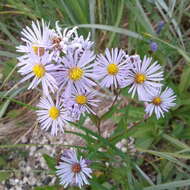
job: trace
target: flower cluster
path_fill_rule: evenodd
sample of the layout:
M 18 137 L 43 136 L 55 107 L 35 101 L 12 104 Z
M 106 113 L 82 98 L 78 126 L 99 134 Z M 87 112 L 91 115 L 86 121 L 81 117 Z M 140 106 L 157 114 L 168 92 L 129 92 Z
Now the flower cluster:
M 114 89 L 119 88 L 129 87 L 129 93 L 132 93 L 133 98 L 137 92 L 139 100 L 146 102 L 145 111 L 150 117 L 154 111 L 157 118 L 164 116 L 164 112 L 167 112 L 170 107 L 174 106 L 175 96 L 171 88 L 166 88 L 163 92 L 161 91 L 163 78 L 163 72 L 160 65 L 156 62 L 152 62 L 152 58 L 144 57 L 142 61 L 139 55 L 127 55 L 124 50 L 116 48 L 111 50 L 106 49 L 104 54 L 95 55 L 92 49 L 94 43 L 90 41 L 90 34 L 86 39 L 82 36 L 78 35 L 76 27 L 62 30 L 56 21 L 55 29 L 50 29 L 49 25 L 42 20 L 42 22 L 32 22 L 32 27 L 27 27 L 21 32 L 23 36 L 21 39 L 26 44 L 16 47 L 18 51 L 25 54 L 17 58 L 19 61 L 18 65 L 20 74 L 24 76 L 21 82 L 32 79 L 28 89 L 32 89 L 41 86 L 43 96 L 38 105 L 39 109 L 37 112 L 39 122 L 43 129 L 50 130 L 52 135 L 56 135 L 60 131 L 64 131 L 63 127 L 66 122 L 78 120 L 82 114 L 89 112 L 95 114 L 93 108 L 98 106 L 99 100 L 97 99 L 98 95 L 96 90 L 98 85 L 104 88 Z
M 172 89 L 170 88 L 166 88 L 162 93 L 162 89 L 163 85 L 161 82 L 164 78 L 163 77 L 163 71 L 161 71 L 161 67 L 157 62 L 151 63 L 152 62 L 152 58 L 147 58 L 146 55 L 142 61 L 139 56 L 135 55 L 136 56 L 129 56 L 132 60 L 132 64 L 133 66 L 128 74 L 125 86 L 130 86 L 129 93 L 132 93 L 132 97 L 134 96 L 136 92 L 137 92 L 139 100 L 145 102 L 145 107 L 146 105 L 145 111 L 150 117 L 154 111 L 158 120 L 161 116 L 164 117 L 164 112 L 168 112 L 169 108 L 175 106 L 174 102 L 176 98 Z
M 49 25 L 42 20 L 41 22 L 37 21 L 32 23 L 32 27 L 27 27 L 21 32 L 24 45 L 17 46 L 17 51 L 24 54 L 18 58 L 19 73 L 24 76 L 20 83 L 30 80 L 29 89 L 38 88 L 42 90 L 42 96 L 38 105 L 37 115 L 40 126 L 46 131 L 50 131 L 53 136 L 60 132 L 64 132 L 64 125 L 69 121 L 75 121 L 79 120 L 81 115 L 88 113 L 96 114 L 94 110 L 100 102 L 98 95 L 97 89 L 102 88 L 109 88 L 110 90 L 128 87 L 133 98 L 137 93 L 139 101 L 145 102 L 145 113 L 150 116 L 155 113 L 157 118 L 164 117 L 164 113 L 176 104 L 174 102 L 176 97 L 172 89 L 168 88 L 162 91 L 163 72 L 160 65 L 156 62 L 151 63 L 153 59 L 145 56 L 142 60 L 139 55 L 128 55 L 124 50 L 116 48 L 111 50 L 106 49 L 104 54 L 96 55 L 93 50 L 94 42 L 90 41 L 90 33 L 86 39 L 82 36 L 78 35 L 76 27 L 69 29 L 62 29 L 56 21 L 55 29 L 51 29 Z M 62 160 L 67 163 L 61 163 L 56 174 L 60 175 L 61 180 L 65 187 L 69 184 L 76 184 L 80 187 L 84 184 L 88 183 L 85 175 L 90 176 L 91 170 L 87 168 L 84 160 L 77 161 L 76 152 L 68 152 L 68 156 L 63 156 Z

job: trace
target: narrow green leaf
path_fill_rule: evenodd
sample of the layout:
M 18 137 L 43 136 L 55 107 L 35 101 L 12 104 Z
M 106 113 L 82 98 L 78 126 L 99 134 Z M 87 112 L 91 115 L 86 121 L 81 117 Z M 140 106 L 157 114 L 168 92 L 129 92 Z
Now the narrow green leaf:
M 182 75 L 181 76 L 179 87 L 179 90 L 180 94 L 184 93 L 185 89 L 186 91 L 190 85 L 190 79 L 189 81 L 190 71 L 190 67 L 188 64 L 188 67 L 187 65 L 183 71 Z
M 91 24 L 95 24 L 95 14 L 96 4 L 96 0 L 92 0 L 90 1 L 89 2 L 90 16 L 90 22 Z M 92 28 L 92 40 L 95 41 L 95 29 Z
M 106 146 L 110 147 L 110 151 L 113 152 L 117 153 L 120 157 L 121 155 L 121 158 L 125 159 L 127 158 L 125 154 L 120 150 L 118 149 L 113 145 L 106 139 L 94 132 L 89 129 L 77 124 L 77 123 L 70 122 L 70 123 L 80 129 L 88 134 L 89 134 L 95 137 Z
M 15 45 L 19 43 L 18 42 L 17 40 L 11 33 L 8 29 L 6 25 L 4 23 L 0 22 L 0 28 L 2 32 L 4 32 Z
M 0 51 L 0 56 L 4 57 L 15 58 L 19 55 L 17 54 L 6 51 Z M 2 63 L 3 62 L 0 63 L 1 65 Z
M 151 180 L 147 174 L 146 176 L 146 174 L 138 165 L 134 164 L 136 169 L 141 175 L 150 185 L 154 185 L 154 184 Z
M 6 101 L 2 104 L 1 103 L 0 110 L 0 118 L 2 118 L 5 113 L 7 109 L 9 104 L 10 104 L 12 98 L 16 96 L 17 95 L 27 87 L 23 87 L 21 88 L 20 88 L 15 91 L 13 91 L 15 92 L 11 94 L 10 97 L 8 97 Z
M 77 22 L 73 15 L 72 11 L 70 9 L 67 5 L 64 0 L 60 0 L 69 18 L 73 24 L 77 24 Z
M 139 1 L 140 0 L 136 0 L 136 6 L 138 11 L 136 11 L 136 14 L 139 13 L 138 15 L 139 19 L 139 22 L 143 22 L 142 25 L 146 27 L 146 31 L 151 33 L 154 34 L 155 34 L 154 30 L 150 21 L 141 4 Z
M 144 33 L 144 37 L 145 36 L 152 39 L 156 40 L 166 45 L 171 48 L 176 50 L 179 54 L 183 56 L 186 61 L 190 64 L 190 56 L 189 58 L 188 53 L 179 47 L 172 44 L 159 38 L 148 33 Z
M 92 181 L 90 182 L 92 186 L 92 190 L 110 190 L 108 189 L 104 186 L 103 186 L 100 184 L 94 181 Z
M 46 154 L 43 154 L 43 158 L 44 158 L 49 168 L 49 169 L 54 170 L 55 170 L 56 163 L 55 158 L 52 157 Z
M 174 153 L 160 152 L 151 150 L 147 150 L 139 148 L 136 149 L 139 150 L 141 152 L 146 152 L 154 155 L 165 159 L 170 161 L 184 168 L 186 168 L 186 170 L 190 171 L 190 167 L 185 164 L 177 159 L 176 160 L 175 156 L 179 157 L 180 155 Z
M 143 188 L 143 190 L 165 190 L 171 188 L 182 187 L 186 186 L 190 187 L 190 180 L 181 180 L 179 181 L 172 182 L 170 183 L 162 184 L 150 187 Z
M 56 186 L 44 186 L 40 187 L 35 187 L 34 190 L 58 190 L 58 187 Z
M 87 20 L 89 20 L 87 16 L 89 15 L 85 14 L 89 12 L 82 10 L 82 7 L 80 3 L 80 0 L 76 1 L 77 0 L 70 0 L 70 2 L 66 1 L 67 2 L 69 7 L 73 7 L 72 8 L 71 10 L 75 12 L 74 13 L 76 13 L 77 17 L 77 19 L 79 19 L 81 23 L 86 23 L 90 22 Z M 71 13 L 74 15 L 73 12 Z
M 185 149 L 190 149 L 190 147 L 184 143 L 173 137 L 166 134 L 164 134 L 162 135 L 164 139 L 177 146 L 180 148 Z
M 135 38 L 140 39 L 138 40 L 143 40 L 143 37 L 139 34 L 135 32 L 125 29 L 113 26 L 108 25 L 94 24 L 81 24 L 77 26 L 80 26 L 78 27 L 85 28 L 95 28 L 97 29 L 109 31 L 125 35 Z
M 120 5 L 118 8 L 118 12 L 115 24 L 113 25 L 116 27 L 118 27 L 122 18 L 124 7 L 124 2 L 125 1 L 121 0 Z M 111 35 L 107 46 L 108 48 L 111 47 L 112 44 L 115 37 L 115 33 L 112 33 Z
M 104 120 L 108 119 L 113 116 L 113 115 L 116 110 L 117 106 L 115 105 L 113 106 L 105 113 L 101 116 L 100 120 Z

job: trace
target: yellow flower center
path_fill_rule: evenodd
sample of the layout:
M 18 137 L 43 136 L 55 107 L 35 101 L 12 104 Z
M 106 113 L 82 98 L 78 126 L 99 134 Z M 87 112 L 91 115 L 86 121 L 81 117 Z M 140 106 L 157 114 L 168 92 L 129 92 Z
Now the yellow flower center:
M 73 80 L 77 80 L 81 79 L 84 73 L 84 72 L 81 68 L 77 67 L 73 67 L 75 68 L 71 68 L 69 71 L 69 78 Z
M 111 65 L 110 63 L 107 67 L 107 72 L 111 75 L 116 75 L 118 73 L 119 69 L 117 65 L 113 63 Z
M 41 64 L 35 64 L 32 69 L 34 74 L 35 74 L 36 77 L 40 78 L 44 76 L 45 74 L 45 69 L 43 65 Z
M 45 51 L 46 50 L 42 47 L 32 46 L 32 48 L 35 54 L 39 56 L 40 56 L 44 55 Z
M 77 97 L 76 95 L 75 101 L 79 104 L 86 104 L 87 102 L 87 97 L 83 95 L 78 95 Z
M 54 106 L 50 108 L 49 111 L 49 115 L 53 120 L 58 119 L 56 118 L 60 115 L 60 111 Z
M 152 101 L 152 103 L 156 105 L 160 105 L 162 101 L 160 97 L 155 97 Z
M 135 82 L 139 84 L 141 84 L 145 82 L 146 80 L 146 75 L 139 73 L 137 73 L 135 77 Z
M 81 167 L 79 163 L 74 163 L 72 166 L 72 172 L 75 173 L 79 173 L 81 171 Z

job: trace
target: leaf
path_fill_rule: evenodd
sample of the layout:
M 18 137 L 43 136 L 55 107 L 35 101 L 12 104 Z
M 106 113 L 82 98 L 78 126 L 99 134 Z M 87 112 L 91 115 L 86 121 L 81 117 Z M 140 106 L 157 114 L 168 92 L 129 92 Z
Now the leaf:
M 57 186 L 44 186 L 40 187 L 35 187 L 35 189 L 33 190 L 58 190 Z
M 2 32 L 6 34 L 9 38 L 15 45 L 19 43 L 18 42 L 16 38 L 15 38 L 13 34 L 11 34 L 11 33 L 8 29 L 6 25 L 4 23 L 0 22 L 0 28 Z
M 113 145 L 106 139 L 94 132 L 89 129 L 77 124 L 78 123 L 68 122 L 70 123 L 76 127 L 80 129 L 88 134 L 89 134 L 97 138 L 104 146 L 108 146 L 111 153 L 112 152 L 114 155 L 114 152 L 120 156 L 122 157 L 120 158 L 126 159 L 127 156 L 120 150 L 118 149 Z
M 10 118 L 14 118 L 14 119 L 18 117 L 20 114 L 21 116 L 22 110 L 14 109 L 15 110 L 10 110 L 7 114 L 8 117 Z
M 73 134 L 82 138 L 88 142 L 88 143 L 92 143 L 96 142 L 96 139 L 91 136 L 87 133 L 88 134 L 83 134 L 78 132 L 70 131 L 66 131 L 65 129 L 65 133 Z
M 134 164 L 136 169 L 141 175 L 150 185 L 154 185 L 154 184 L 151 180 L 148 175 L 145 175 L 147 174 L 143 172 L 145 171 L 141 170 L 141 169 L 138 165 Z
M 97 115 L 93 114 L 88 114 L 88 115 L 93 123 L 96 125 L 100 122 L 100 119 Z
M 180 94 L 184 94 L 182 93 L 187 90 L 190 85 L 190 79 L 189 81 L 190 71 L 190 66 L 186 66 L 188 67 L 185 67 L 181 76 L 179 87 L 179 90 Z
M 5 180 L 9 178 L 11 174 L 10 172 L 0 172 L 0 182 Z
M 0 118 L 2 118 L 5 113 L 7 109 L 9 104 L 10 104 L 11 100 L 10 99 L 14 97 L 24 90 L 26 87 L 21 87 L 23 88 L 19 88 L 10 95 L 9 99 L 8 99 L 3 103 L 5 104 L 1 104 L 0 107 Z
M 172 44 L 166 41 L 159 38 L 148 33 L 144 33 L 144 37 L 145 36 L 158 41 L 166 45 L 171 48 L 176 50 L 179 54 L 183 56 L 186 61 L 190 64 L 190 56 L 189 58 L 188 53 L 179 47 Z
M 155 0 L 155 3 L 158 8 L 158 10 L 159 10 L 161 14 L 165 14 L 163 15 L 169 24 L 170 21 L 173 25 L 176 32 L 177 33 L 182 44 L 184 46 L 182 34 L 180 30 L 180 28 L 178 24 L 175 19 L 174 15 L 173 14 L 173 9 L 175 6 L 176 1 L 173 1 L 173 4 L 171 8 L 167 6 L 168 5 L 164 2 L 166 1 L 160 0 Z M 163 9 L 164 11 L 164 12 L 160 10 Z
M 94 181 L 89 182 L 91 183 L 92 189 L 93 190 L 110 190 L 104 186 L 103 186 L 100 184 Z
M 170 161 L 171 162 L 172 162 L 186 169 L 186 170 L 190 171 L 190 167 L 185 164 L 179 160 L 175 158 L 175 156 L 178 157 L 182 157 L 180 158 L 184 157 L 184 158 L 186 157 L 178 154 L 173 153 L 161 152 L 151 150 L 147 150 L 139 148 L 136 149 L 140 151 L 140 152 L 144 152 L 149 153 L 153 155 L 157 156 L 161 158 L 163 158 Z M 188 155 L 186 158 L 188 157 L 189 159 Z
M 100 120 L 104 120 L 108 119 L 113 116 L 113 115 L 116 110 L 117 106 L 115 106 L 117 105 L 113 106 L 105 113 L 101 116 Z
M 7 165 L 6 164 L 6 162 L 4 158 L 0 157 L 0 167 Z
M 125 186 L 126 189 L 130 189 L 128 183 L 129 185 L 129 181 L 128 180 L 124 180 L 122 179 L 126 179 L 129 174 L 127 173 L 127 169 L 124 165 L 120 167 L 119 166 L 115 168 L 114 167 L 113 173 L 112 171 L 109 175 L 111 176 L 111 179 L 113 179 L 118 182 L 119 185 L 120 183 L 121 189 L 124 189 Z M 130 176 L 131 177 L 132 177 L 131 173 Z M 114 188 L 117 189 L 119 188 Z
M 181 181 L 177 181 L 169 183 L 157 185 L 150 187 L 143 188 L 143 190 L 165 190 L 171 188 L 182 187 L 186 186 L 190 187 L 190 180 L 179 180 Z
M 153 34 L 155 33 L 149 18 L 145 12 L 142 6 L 139 1 L 140 0 L 135 0 L 136 2 L 136 10 L 137 8 L 136 15 L 137 15 L 139 19 L 139 23 L 140 21 L 144 27 L 145 25 L 146 30 L 151 33 Z
M 55 158 L 52 157 L 46 154 L 43 154 L 43 158 L 44 158 L 47 164 L 50 169 L 55 170 L 56 163 Z
M 94 24 L 80 24 L 82 25 L 78 25 L 78 27 L 85 28 L 94 28 L 98 29 L 105 30 L 118 33 L 129 36 L 133 38 L 136 38 L 140 40 L 143 40 L 143 37 L 139 34 L 135 32 L 125 29 L 113 26 L 108 25 Z
M 91 24 L 95 24 L 95 16 L 96 4 L 96 0 L 91 0 L 90 4 L 89 2 L 90 16 L 90 22 Z M 95 41 L 95 29 L 92 29 L 92 40 Z
M 164 134 L 162 135 L 164 139 L 177 146 L 178 147 L 182 148 L 183 149 L 190 149 L 190 147 L 184 143 L 179 141 L 179 140 L 166 134 Z
M 4 57 L 15 58 L 19 55 L 17 54 L 6 51 L 0 51 L 0 56 Z M 2 61 L 0 64 L 3 64 Z
M 69 7 L 70 6 L 66 6 L 68 5 L 63 1 L 65 0 L 61 0 L 61 2 L 65 10 L 67 15 L 73 24 L 76 24 L 77 22 L 74 17 L 72 11 Z
M 121 21 L 123 13 L 124 7 L 124 1 L 123 0 L 120 2 L 120 6 L 118 6 L 118 12 L 116 20 L 114 26 L 118 27 Z M 111 47 L 114 40 L 115 34 L 116 33 L 112 33 L 109 39 L 109 41 L 107 47 L 110 48 Z

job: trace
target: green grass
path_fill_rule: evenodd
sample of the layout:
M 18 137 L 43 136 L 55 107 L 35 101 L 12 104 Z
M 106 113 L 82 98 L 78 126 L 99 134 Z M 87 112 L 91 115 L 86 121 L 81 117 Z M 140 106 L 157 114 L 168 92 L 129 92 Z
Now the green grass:
M 83 126 L 85 118 L 75 126 L 83 131 L 83 133 L 75 133 L 86 141 L 86 147 L 88 151 L 85 155 L 90 159 L 96 161 L 101 161 L 93 165 L 93 169 L 100 172 L 102 175 L 94 175 L 89 189 L 96 190 L 162 190 L 186 190 L 190 189 L 190 167 L 187 161 L 190 159 L 190 98 L 189 94 L 190 90 L 190 16 L 189 10 L 190 0 L 172 0 L 168 1 L 164 0 L 74 0 L 8 0 L 0 2 L 0 72 L 3 76 L 1 80 L 1 87 L 0 118 L 5 119 L 15 119 L 10 117 L 11 109 L 20 109 L 24 107 L 28 109 L 35 109 L 34 105 L 27 99 L 20 97 L 25 88 L 14 85 L 20 80 L 20 76 L 16 72 L 16 55 L 15 46 L 20 44 L 20 32 L 25 25 L 30 25 L 31 20 L 43 18 L 53 26 L 57 19 L 63 27 L 79 26 L 80 33 L 87 36 L 88 32 L 92 31 L 92 37 L 96 42 L 96 52 L 101 52 L 107 47 L 120 47 L 125 49 L 130 54 L 137 53 L 142 56 L 146 55 L 151 56 L 156 60 L 164 67 L 165 75 L 165 85 L 172 87 L 177 95 L 177 106 L 172 109 L 164 119 L 156 120 L 154 116 L 147 120 L 142 120 L 144 112 L 142 108 L 137 105 L 135 101 L 127 97 L 131 104 L 125 108 L 119 109 L 120 102 L 111 108 L 110 111 L 100 118 L 91 116 L 91 119 L 96 126 L 105 120 L 110 119 L 114 122 L 117 127 L 109 139 L 102 138 L 98 133 L 91 131 Z M 131 136 L 136 139 L 135 143 L 137 150 L 135 156 L 129 154 L 125 154 L 120 150 L 115 148 L 115 144 L 124 138 L 128 138 Z M 156 25 L 163 19 L 165 23 L 163 30 L 157 35 L 155 31 Z M 158 49 L 155 53 L 150 52 L 150 41 L 154 41 L 158 43 Z M 7 148 L 19 149 L 21 145 L 15 145 L 11 148 L 9 144 L 1 144 L 0 149 Z M 0 171 L 0 181 L 9 175 Z M 138 123 L 131 129 L 125 129 L 129 124 L 136 122 Z M 45 156 L 52 170 L 52 159 Z M 104 154 L 97 150 L 102 146 L 106 151 Z M 0 156 L 0 160 L 5 165 L 6 158 Z M 126 96 L 126 91 L 124 88 L 121 95 Z M 105 162 L 111 163 L 109 167 L 104 166 Z M 8 84 L 13 81 L 16 82 L 12 85 Z M 48 189 L 58 189 L 56 186 Z M 39 189 L 47 189 L 47 187 L 42 187 Z M 114 163 L 118 163 L 116 168 Z

